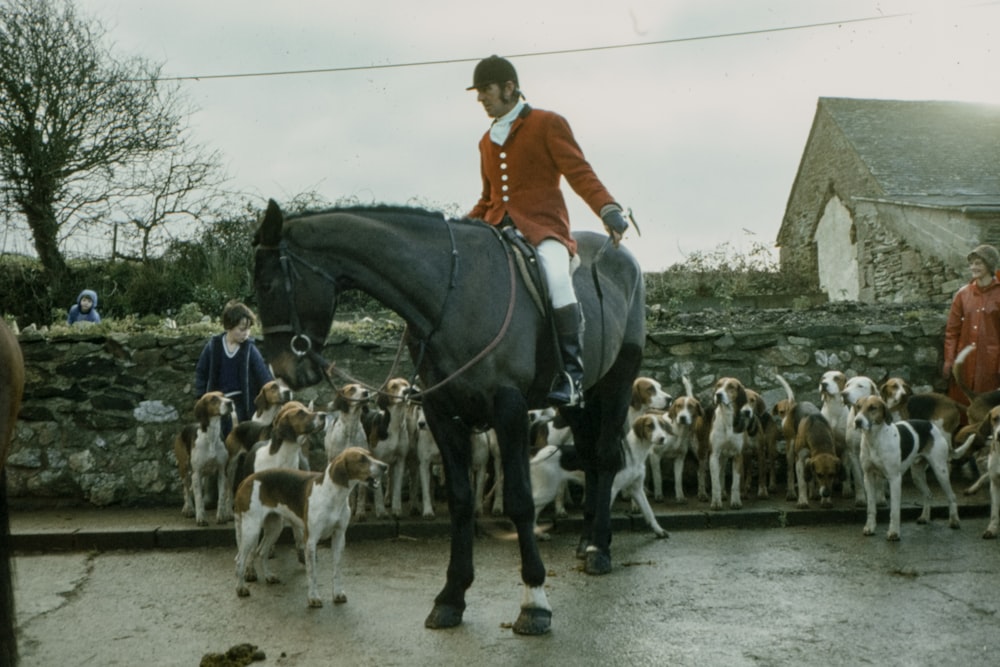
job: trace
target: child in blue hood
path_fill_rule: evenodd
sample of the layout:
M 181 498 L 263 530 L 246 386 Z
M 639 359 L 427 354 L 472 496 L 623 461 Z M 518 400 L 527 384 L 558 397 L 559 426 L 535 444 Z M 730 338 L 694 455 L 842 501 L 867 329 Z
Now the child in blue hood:
M 69 310 L 67 324 L 72 325 L 76 322 L 81 321 L 85 321 L 95 323 L 101 323 L 101 318 L 97 310 L 98 298 L 96 292 L 85 288 L 78 296 L 76 302 Z

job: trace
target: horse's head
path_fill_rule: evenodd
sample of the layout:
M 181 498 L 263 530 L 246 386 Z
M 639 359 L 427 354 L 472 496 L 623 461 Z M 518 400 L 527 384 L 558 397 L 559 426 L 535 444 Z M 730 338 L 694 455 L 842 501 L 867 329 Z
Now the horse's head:
M 293 389 L 314 385 L 327 377 L 327 363 L 320 355 L 334 316 L 336 300 L 336 288 L 332 277 L 321 268 L 313 265 L 299 255 L 285 233 L 284 216 L 276 202 L 270 200 L 263 219 L 254 239 L 255 251 L 254 285 L 264 338 L 262 350 L 275 375 L 283 380 Z

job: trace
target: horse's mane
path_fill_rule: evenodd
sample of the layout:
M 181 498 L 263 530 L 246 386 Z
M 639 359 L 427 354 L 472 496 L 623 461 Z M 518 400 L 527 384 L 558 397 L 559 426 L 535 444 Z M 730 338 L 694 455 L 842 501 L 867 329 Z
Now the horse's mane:
M 378 204 L 374 205 L 359 205 L 337 206 L 321 209 L 312 209 L 288 215 L 286 220 L 290 220 L 333 213 L 352 213 L 364 215 L 384 215 L 401 214 L 432 218 L 436 220 L 444 220 L 445 216 L 443 212 L 420 207 L 391 204 Z

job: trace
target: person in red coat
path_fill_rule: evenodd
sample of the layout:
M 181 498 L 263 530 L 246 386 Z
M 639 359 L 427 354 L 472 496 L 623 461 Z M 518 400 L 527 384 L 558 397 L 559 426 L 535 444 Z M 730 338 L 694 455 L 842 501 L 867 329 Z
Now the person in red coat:
M 494 122 L 479 142 L 482 194 L 468 215 L 496 226 L 513 225 L 535 248 L 547 283 L 563 369 L 554 381 L 547 400 L 554 406 L 579 406 L 582 395 L 583 366 L 581 356 L 583 318 L 571 280 L 571 262 L 576 253 L 576 243 L 571 235 L 568 211 L 560 187 L 562 177 L 601 219 L 616 247 L 628 226 L 621 208 L 595 174 L 576 141 L 567 121 L 557 113 L 530 107 L 523 99 L 516 71 L 508 60 L 495 55 L 479 61 L 474 71 L 473 84 L 466 90 L 477 90 L 477 99 Z
M 969 345 L 975 345 L 975 350 L 962 364 L 962 378 L 964 385 L 977 394 L 1000 388 L 1000 285 L 996 273 L 1000 258 L 1000 252 L 993 245 L 980 245 L 972 250 L 967 257 L 972 277 L 971 282 L 958 290 L 953 299 L 946 326 L 943 353 L 944 359 L 943 372 L 945 379 L 950 379 L 948 395 L 963 404 L 969 404 L 968 398 L 952 377 L 953 364 L 957 355 Z

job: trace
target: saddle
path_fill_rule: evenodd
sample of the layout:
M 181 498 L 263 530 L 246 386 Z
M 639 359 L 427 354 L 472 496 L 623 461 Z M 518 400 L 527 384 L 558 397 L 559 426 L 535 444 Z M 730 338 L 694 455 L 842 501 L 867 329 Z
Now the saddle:
M 547 319 L 551 316 L 551 302 L 547 293 L 547 285 L 538 262 L 536 250 L 524 237 L 510 221 L 506 220 L 497 228 L 500 236 L 511 248 L 515 262 L 535 305 L 543 317 Z

